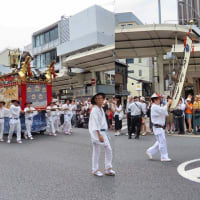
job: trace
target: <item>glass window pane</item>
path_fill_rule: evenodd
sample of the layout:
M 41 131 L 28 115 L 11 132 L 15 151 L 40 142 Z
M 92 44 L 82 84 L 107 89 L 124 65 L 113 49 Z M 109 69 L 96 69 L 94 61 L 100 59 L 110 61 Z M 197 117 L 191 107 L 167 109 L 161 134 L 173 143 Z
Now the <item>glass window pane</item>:
M 50 52 L 48 52 L 45 54 L 46 64 L 46 65 L 50 65 L 51 60 L 50 56 Z
M 45 38 L 45 43 L 48 43 L 50 38 L 49 37 L 49 32 L 46 32 L 44 36 Z
M 39 36 L 36 36 L 36 47 L 39 47 L 40 45 L 40 43 Z
M 50 32 L 50 41 L 56 40 L 55 39 L 54 32 L 53 28 Z
M 58 39 L 58 28 L 57 26 L 54 30 L 54 38 L 55 40 Z
M 44 45 L 44 34 L 41 34 L 40 37 L 40 45 Z
M 45 68 L 46 67 L 45 62 L 45 54 L 41 54 L 41 68 Z

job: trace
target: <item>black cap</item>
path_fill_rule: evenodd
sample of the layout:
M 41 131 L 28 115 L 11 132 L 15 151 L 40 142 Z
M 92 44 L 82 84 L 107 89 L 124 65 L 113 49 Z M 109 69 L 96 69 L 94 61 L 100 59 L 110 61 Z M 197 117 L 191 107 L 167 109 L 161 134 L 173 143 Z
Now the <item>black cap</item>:
M 28 104 L 32 104 L 32 102 L 26 102 L 24 105 L 26 106 Z
M 0 103 L 3 103 L 1 104 L 5 105 L 5 102 L 4 101 L 0 101 Z
M 103 93 L 98 93 L 94 95 L 91 99 L 91 104 L 96 105 L 95 98 L 100 95 L 105 99 L 105 94 Z
M 11 100 L 11 103 L 13 103 L 17 102 L 19 104 L 21 103 L 17 100 Z

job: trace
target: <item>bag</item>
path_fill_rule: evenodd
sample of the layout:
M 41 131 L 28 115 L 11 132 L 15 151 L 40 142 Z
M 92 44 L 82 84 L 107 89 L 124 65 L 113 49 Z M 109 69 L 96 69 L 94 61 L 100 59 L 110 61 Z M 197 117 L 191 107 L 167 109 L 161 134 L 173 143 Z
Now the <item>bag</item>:
M 122 120 L 124 118 L 124 114 L 122 110 L 119 114 L 119 120 Z
M 173 111 L 173 112 L 175 116 L 179 117 L 183 115 L 183 110 L 177 109 Z

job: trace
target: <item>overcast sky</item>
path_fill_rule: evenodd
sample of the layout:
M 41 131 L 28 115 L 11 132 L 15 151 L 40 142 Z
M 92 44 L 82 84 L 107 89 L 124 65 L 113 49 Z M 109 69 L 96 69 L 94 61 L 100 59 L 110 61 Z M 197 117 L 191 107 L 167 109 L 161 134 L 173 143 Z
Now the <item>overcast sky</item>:
M 1 2 L 0 21 L 0 51 L 8 47 L 11 48 L 17 48 L 15 47 L 23 48 L 24 45 L 31 43 L 31 37 L 32 33 L 59 20 L 62 15 L 69 16 L 75 14 L 84 9 L 95 4 L 99 5 L 111 11 L 116 12 L 125 12 L 130 11 L 134 13 L 144 23 L 157 23 L 158 21 L 157 0 L 58 0 L 54 1 L 46 0 L 5 0 Z M 167 20 L 177 20 L 177 0 L 161 0 L 162 6 L 162 21 L 164 22 Z

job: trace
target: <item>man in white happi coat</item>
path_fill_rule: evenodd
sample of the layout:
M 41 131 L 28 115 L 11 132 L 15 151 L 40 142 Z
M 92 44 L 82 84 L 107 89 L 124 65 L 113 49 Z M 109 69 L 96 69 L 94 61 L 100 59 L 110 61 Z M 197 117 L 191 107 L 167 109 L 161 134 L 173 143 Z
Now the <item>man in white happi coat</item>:
M 163 107 L 160 106 L 161 100 L 161 96 L 158 94 L 154 93 L 151 98 L 153 103 L 151 109 L 151 119 L 153 126 L 153 131 L 157 141 L 156 142 L 153 146 L 148 149 L 147 149 L 146 153 L 151 160 L 152 158 L 152 156 L 156 154 L 159 150 L 160 151 L 161 157 L 161 161 L 170 161 L 172 160 L 168 157 L 167 142 L 166 144 L 165 131 L 165 123 L 166 117 L 168 114 L 168 109 L 169 107 L 172 102 L 172 100 L 169 100 L 167 104 Z
M 89 132 L 90 132 L 93 149 L 92 162 L 92 173 L 97 176 L 103 176 L 103 174 L 99 169 L 99 162 L 101 147 L 103 146 L 105 150 L 105 170 L 104 174 L 106 175 L 113 176 L 115 175 L 115 171 L 112 170 L 112 149 L 110 144 L 109 137 L 107 131 L 108 128 L 106 119 L 104 111 L 102 107 L 105 96 L 105 95 L 101 93 L 97 93 L 99 94 L 94 95 L 91 101 L 92 104 L 94 105 L 90 114 L 89 123 Z
M 8 137 L 7 143 L 10 144 L 11 142 L 14 131 L 16 130 L 17 134 L 17 143 L 21 144 L 22 143 L 21 138 L 21 125 L 20 118 L 21 108 L 19 104 L 20 104 L 18 100 L 12 100 L 12 105 L 10 107 L 10 121 L 9 123 L 10 127 Z
M 9 112 L 9 109 L 5 108 L 4 105 L 5 107 L 5 102 L 4 101 L 0 101 L 0 142 L 1 142 L 5 141 L 3 140 L 4 126 L 4 120 L 5 114 Z
M 56 109 L 53 102 L 50 102 L 49 105 L 48 105 L 46 110 L 47 114 L 47 132 L 51 137 L 51 135 L 56 136 L 57 136 L 55 126 L 54 120 L 56 115 Z
M 56 99 L 54 100 L 53 101 L 54 105 L 53 108 L 55 108 L 56 112 L 54 113 L 55 115 L 53 117 L 54 124 L 55 130 L 58 134 L 59 130 L 60 122 L 60 108 L 58 104 L 58 100 Z
M 67 99 L 65 104 L 62 106 L 62 110 L 64 111 L 64 119 L 63 130 L 65 134 L 70 135 L 71 133 L 71 127 L 72 111 L 71 100 L 69 99 Z
M 32 136 L 31 131 L 33 122 L 34 112 L 36 112 L 35 108 L 31 106 L 32 102 L 26 102 L 25 105 L 26 106 L 24 110 L 25 116 L 25 122 L 26 130 L 24 134 L 24 138 L 27 139 L 33 140 L 34 138 Z

